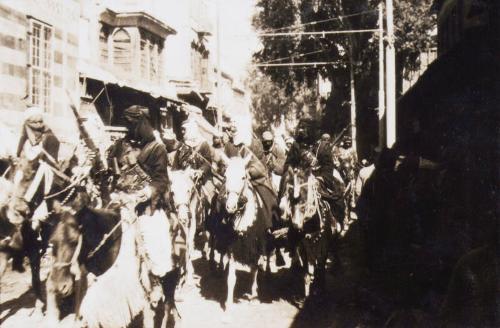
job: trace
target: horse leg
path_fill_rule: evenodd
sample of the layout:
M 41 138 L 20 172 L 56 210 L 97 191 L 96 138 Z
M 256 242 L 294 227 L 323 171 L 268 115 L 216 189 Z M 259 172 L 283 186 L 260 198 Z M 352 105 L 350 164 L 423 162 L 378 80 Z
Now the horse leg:
M 251 269 L 252 283 L 250 298 L 250 300 L 253 300 L 258 298 L 258 290 L 257 292 L 258 286 L 257 282 L 258 274 L 258 265 L 252 265 Z
M 35 248 L 31 249 L 28 254 L 31 272 L 31 277 L 32 287 L 36 297 L 36 308 L 40 310 L 43 306 L 41 286 L 40 275 L 41 254 L 39 254 L 39 250 L 36 246 Z
M 194 270 L 192 263 L 193 254 L 194 250 L 194 232 L 196 228 L 191 224 L 187 231 L 186 242 L 185 262 L 186 272 L 186 285 L 188 286 L 192 286 L 194 282 L 193 274 Z
M 51 282 L 50 274 L 46 284 L 46 318 L 48 327 L 54 327 L 58 326 L 60 313 L 57 302 L 57 295 Z
M 209 260 L 209 255 L 208 255 L 211 250 L 210 249 L 209 241 L 210 237 L 210 233 L 207 231 L 203 231 L 202 234 L 203 237 L 204 235 L 203 243 L 202 258 L 205 260 Z
M 216 267 L 215 258 L 215 234 L 213 233 L 209 233 L 209 249 L 210 247 L 209 254 L 209 265 L 211 270 L 214 271 L 215 271 Z
M 143 310 L 143 327 L 154 327 L 155 325 L 155 317 L 156 311 L 151 306 L 148 302 L 145 302 L 145 306 Z
M 9 254 L 6 252 L 1 251 L 0 254 L 0 281 L 7 268 L 9 257 L 10 259 L 10 254 Z
M 311 286 L 314 280 L 315 269 L 314 264 L 309 261 L 308 260 L 304 269 L 304 294 L 306 298 L 310 295 Z
M 226 311 L 231 308 L 234 302 L 234 289 L 236 282 L 236 270 L 233 255 L 229 253 L 228 257 L 228 261 L 227 268 L 228 272 L 227 281 L 227 296 L 225 304 L 226 310 Z
M 266 270 L 265 268 L 266 274 L 271 274 L 271 267 L 270 262 L 271 264 L 271 258 L 273 253 L 272 252 L 270 253 L 266 256 Z

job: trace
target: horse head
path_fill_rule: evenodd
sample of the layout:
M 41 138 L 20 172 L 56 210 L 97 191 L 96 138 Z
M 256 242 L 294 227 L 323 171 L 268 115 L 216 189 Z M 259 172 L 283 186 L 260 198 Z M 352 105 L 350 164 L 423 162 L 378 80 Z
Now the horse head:
M 10 222 L 17 224 L 23 222 L 25 218 L 29 217 L 32 211 L 32 206 L 30 206 L 31 201 L 33 200 L 35 191 L 29 189 L 38 188 L 32 185 L 36 173 L 40 167 L 39 163 L 36 161 L 32 161 L 22 156 L 17 163 L 14 168 L 15 173 L 14 173 L 12 186 L 10 196 L 10 200 L 7 205 L 6 214 Z
M 188 222 L 189 220 L 190 212 L 189 208 L 192 197 L 193 197 L 196 186 L 196 181 L 199 174 L 199 170 L 194 170 L 189 167 L 185 170 L 170 171 L 169 175 L 171 183 L 171 189 L 172 199 L 177 212 L 178 217 L 181 222 Z
M 79 275 L 78 259 L 82 246 L 82 227 L 75 210 L 71 207 L 63 206 L 57 202 L 54 205 L 54 211 L 59 220 L 49 242 L 52 244 L 52 248 L 53 264 L 49 278 L 52 287 L 57 294 L 64 297 L 69 296 L 73 291 L 75 278 Z
M 239 209 L 239 205 L 242 195 L 244 198 L 248 184 L 248 177 L 246 168 L 251 158 L 250 155 L 244 158 L 236 157 L 230 158 L 226 160 L 225 183 L 226 191 L 226 209 L 229 214 L 235 214 Z
M 300 230 L 303 229 L 306 220 L 310 218 L 316 214 L 317 206 L 317 195 L 315 190 L 316 180 L 315 178 L 309 170 L 302 170 L 295 168 L 289 176 L 287 182 L 286 196 L 289 202 L 291 209 L 290 215 L 292 224 L 295 228 Z

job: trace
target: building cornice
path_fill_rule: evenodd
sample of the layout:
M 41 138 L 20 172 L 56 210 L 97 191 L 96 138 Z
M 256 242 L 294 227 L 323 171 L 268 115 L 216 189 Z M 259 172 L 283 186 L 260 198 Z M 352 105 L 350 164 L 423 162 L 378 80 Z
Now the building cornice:
M 139 27 L 148 31 L 162 38 L 166 38 L 168 35 L 177 34 L 176 30 L 168 26 L 159 20 L 148 14 L 144 12 L 128 12 L 118 13 L 113 11 L 109 9 L 107 9 L 100 14 L 100 21 L 111 26 L 116 27 Z

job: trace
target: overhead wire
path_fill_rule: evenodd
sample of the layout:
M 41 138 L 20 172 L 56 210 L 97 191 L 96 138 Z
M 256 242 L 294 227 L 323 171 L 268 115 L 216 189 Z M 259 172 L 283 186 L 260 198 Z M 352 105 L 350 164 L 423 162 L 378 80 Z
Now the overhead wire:
M 266 29 L 260 32 L 261 33 L 271 33 L 277 31 L 291 29 L 295 29 L 306 26 L 311 25 L 319 24 L 322 23 L 337 20 L 341 20 L 345 18 L 358 16 L 374 12 L 378 12 L 376 11 L 378 10 L 374 9 L 373 10 L 369 10 L 351 14 L 340 16 L 334 17 L 327 19 L 309 22 L 283 27 L 270 29 Z
M 268 64 L 283 60 L 288 59 L 296 58 L 300 58 L 307 55 L 312 54 L 324 52 L 330 49 L 323 49 L 321 50 L 313 51 L 305 53 L 301 53 L 285 57 L 278 58 L 264 62 L 257 63 L 260 64 Z

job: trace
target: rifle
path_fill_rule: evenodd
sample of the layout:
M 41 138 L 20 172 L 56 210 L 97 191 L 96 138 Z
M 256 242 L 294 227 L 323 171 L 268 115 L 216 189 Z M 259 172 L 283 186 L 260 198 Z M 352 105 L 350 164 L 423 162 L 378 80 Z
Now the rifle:
M 92 164 L 95 165 L 98 170 L 99 171 L 107 169 L 106 161 L 103 159 L 99 149 L 94 143 L 83 123 L 84 121 L 78 112 L 78 111 L 68 90 L 66 90 L 67 95 L 70 101 L 70 107 L 76 119 L 77 125 L 79 132 L 80 138 L 88 149 L 97 155 Z

